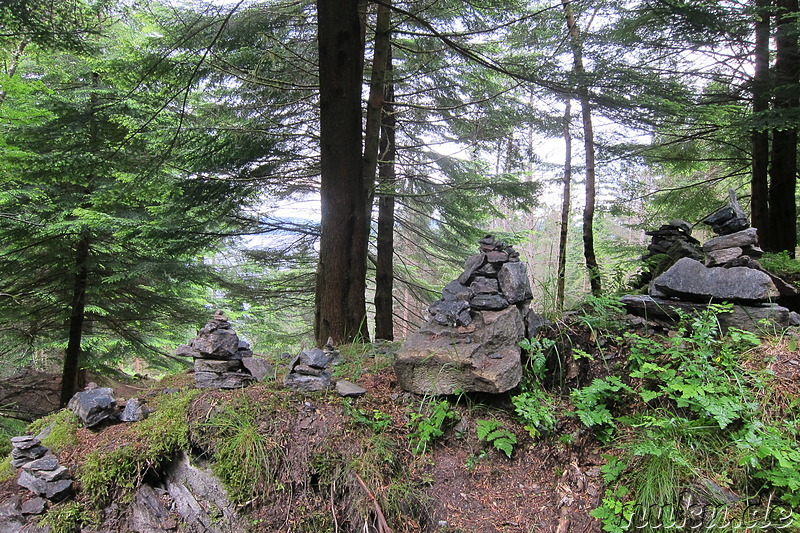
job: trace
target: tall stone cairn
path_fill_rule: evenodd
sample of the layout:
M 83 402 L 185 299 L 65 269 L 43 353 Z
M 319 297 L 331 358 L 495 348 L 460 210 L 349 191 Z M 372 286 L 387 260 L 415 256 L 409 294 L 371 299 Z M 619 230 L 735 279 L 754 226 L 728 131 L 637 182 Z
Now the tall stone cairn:
M 231 389 L 244 387 L 256 380 L 242 362 L 253 355 L 248 343 L 239 339 L 229 322 L 228 316 L 218 310 L 212 319 L 199 331 L 197 336 L 187 345 L 179 345 L 175 355 L 194 358 L 195 381 L 198 388 L 212 388 Z
M 526 337 L 526 326 L 534 316 L 528 308 L 532 295 L 526 267 L 512 247 L 488 234 L 479 241 L 479 253 L 468 258 L 462 275 L 444 287 L 442 298 L 429 307 L 429 320 L 415 333 L 410 335 L 399 351 L 394 366 L 399 386 L 405 390 L 421 394 L 451 394 L 457 391 L 502 393 L 518 385 L 522 375 L 519 341 Z

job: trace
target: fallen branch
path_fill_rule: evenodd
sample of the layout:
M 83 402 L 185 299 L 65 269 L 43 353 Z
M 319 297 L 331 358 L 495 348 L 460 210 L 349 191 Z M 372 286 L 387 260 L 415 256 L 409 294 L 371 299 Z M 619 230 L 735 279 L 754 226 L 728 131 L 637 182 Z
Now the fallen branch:
M 366 492 L 369 498 L 372 500 L 376 514 L 378 523 L 378 533 L 392 533 L 392 532 L 388 525 L 377 500 L 360 476 L 356 473 L 354 473 L 357 480 L 362 487 Z

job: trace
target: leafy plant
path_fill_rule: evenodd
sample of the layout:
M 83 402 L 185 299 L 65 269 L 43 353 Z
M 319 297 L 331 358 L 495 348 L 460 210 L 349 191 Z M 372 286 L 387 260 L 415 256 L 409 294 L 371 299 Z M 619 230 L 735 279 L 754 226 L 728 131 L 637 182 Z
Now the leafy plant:
M 414 453 L 417 454 L 424 454 L 434 441 L 443 435 L 447 425 L 459 419 L 459 415 L 451 407 L 447 400 L 442 400 L 430 408 L 427 413 L 411 413 L 409 424 L 411 431 L 408 437 L 411 441 Z
M 351 399 L 345 399 L 343 403 L 346 413 L 358 423 L 370 428 L 376 433 L 382 433 L 392 425 L 394 419 L 389 415 L 377 409 L 373 409 L 371 413 L 367 412 L 363 409 L 353 406 Z
M 514 447 L 517 443 L 517 438 L 513 433 L 504 427 L 501 422 L 495 419 L 479 420 L 476 423 L 476 428 L 478 439 L 489 444 L 499 451 L 503 452 L 506 456 L 510 458 L 513 452 Z
M 81 530 L 82 526 L 97 521 L 93 515 L 87 512 L 83 505 L 78 502 L 67 502 L 51 507 L 43 517 L 39 521 L 37 525 L 47 527 L 51 533 L 75 533 Z
M 512 400 L 516 414 L 521 417 L 525 423 L 524 427 L 533 439 L 550 433 L 555 427 L 557 421 L 552 405 L 552 401 L 546 392 L 538 387 L 521 393 L 513 397 Z

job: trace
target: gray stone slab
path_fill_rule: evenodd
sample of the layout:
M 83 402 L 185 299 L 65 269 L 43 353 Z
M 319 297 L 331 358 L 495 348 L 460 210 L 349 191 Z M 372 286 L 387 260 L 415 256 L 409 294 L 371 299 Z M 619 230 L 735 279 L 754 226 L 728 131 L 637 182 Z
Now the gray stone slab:
M 778 297 L 779 293 L 769 276 L 760 271 L 744 267 L 720 268 L 708 268 L 698 261 L 688 258 L 682 258 L 663 274 L 654 280 L 652 285 L 659 293 L 687 300 L 705 303 L 709 301 L 730 301 L 748 303 L 772 301 Z
M 721 235 L 713 238 L 705 242 L 702 246 L 703 251 L 707 253 L 711 251 L 725 248 L 753 246 L 758 244 L 757 229 L 752 227 L 726 235 Z
M 338 394 L 343 397 L 360 397 L 365 395 L 367 391 L 362 387 L 358 385 L 345 380 L 338 380 L 335 385 L 335 389 Z

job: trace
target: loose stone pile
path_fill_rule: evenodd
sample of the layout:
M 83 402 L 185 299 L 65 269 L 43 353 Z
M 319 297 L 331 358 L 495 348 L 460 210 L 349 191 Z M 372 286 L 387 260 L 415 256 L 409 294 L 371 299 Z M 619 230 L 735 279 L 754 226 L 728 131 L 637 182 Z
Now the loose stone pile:
M 775 303 L 781 297 L 794 298 L 798 293 L 791 285 L 764 270 L 756 259 L 764 252 L 759 248 L 756 228 L 752 228 L 732 194 L 729 206 L 714 213 L 705 220 L 719 235 L 705 242 L 702 246 L 706 262 L 690 257 L 681 258 L 665 272 L 653 280 L 649 288 L 649 296 L 625 296 L 622 301 L 631 313 L 656 318 L 677 318 L 676 309 L 691 309 L 705 306 L 711 302 L 728 302 L 735 303 L 733 313 L 720 315 L 719 320 L 724 328 L 733 326 L 757 332 L 760 326 L 759 322 L 765 319 L 782 328 L 790 324 L 790 313 L 788 309 Z
M 429 307 L 429 320 L 415 333 L 408 338 L 399 351 L 394 367 L 400 387 L 409 391 L 422 394 L 450 394 L 456 391 L 502 393 L 516 386 L 521 378 L 522 372 L 519 343 L 526 335 L 526 324 L 541 323 L 528 307 L 532 294 L 525 264 L 519 260 L 519 254 L 510 246 L 489 235 L 479 241 L 479 253 L 467 259 L 464 271 L 458 278 L 445 286 L 441 299 Z
M 239 339 L 229 322 L 229 318 L 219 311 L 214 316 L 199 332 L 189 345 L 179 345 L 175 355 L 194 358 L 195 381 L 197 388 L 214 388 L 231 389 L 244 387 L 256 380 L 242 361 L 253 356 L 248 343 Z
M 72 482 L 67 468 L 59 464 L 57 459 L 46 447 L 42 446 L 39 438 L 31 436 L 20 436 L 11 438 L 12 450 L 12 466 L 23 469 L 17 481 L 19 485 L 26 488 L 38 496 L 46 498 L 52 501 L 61 501 L 70 493 Z

